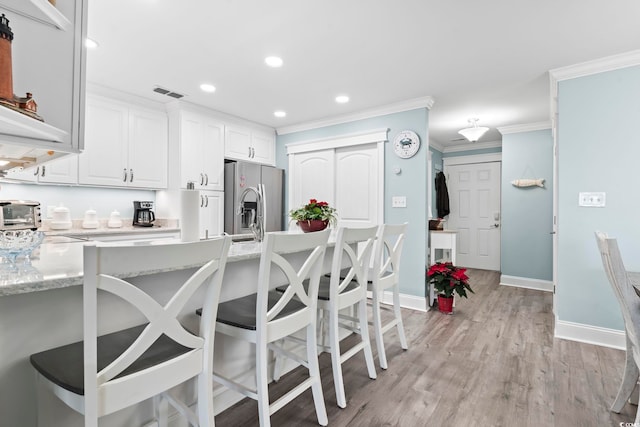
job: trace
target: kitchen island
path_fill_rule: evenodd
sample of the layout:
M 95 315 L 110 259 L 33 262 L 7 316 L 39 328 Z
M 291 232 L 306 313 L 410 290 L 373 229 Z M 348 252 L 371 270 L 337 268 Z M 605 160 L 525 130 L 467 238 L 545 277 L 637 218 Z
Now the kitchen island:
M 50 393 L 36 386 L 34 372 L 28 359 L 31 354 L 82 339 L 82 251 L 86 241 L 59 236 L 47 238 L 34 255 L 30 266 L 24 264 L 20 272 L 0 277 L 0 320 L 2 327 L 0 338 L 0 426 L 35 427 L 40 413 L 40 425 L 50 427 L 74 427 L 83 425 L 82 416 L 67 407 Z M 230 250 L 220 300 L 225 301 L 255 292 L 255 286 L 262 243 L 243 242 L 233 244 Z M 215 364 L 227 374 L 241 381 L 251 381 L 254 368 L 254 350 L 250 344 L 219 334 L 216 338 Z M 99 299 L 100 311 L 98 317 L 99 333 L 103 334 L 143 323 L 146 319 L 127 304 L 109 294 Z M 130 427 L 141 426 L 151 420 L 151 403 L 146 401 L 134 407 L 123 410 L 101 419 L 101 425 L 109 427 Z M 135 283 L 163 304 L 167 301 L 172 283 L 169 273 L 162 282 L 154 275 L 143 275 L 135 278 Z M 215 407 L 217 412 L 222 411 L 240 399 L 239 395 L 220 387 L 216 388 Z M 197 327 L 198 319 L 194 312 L 199 306 L 197 297 L 183 312 L 183 322 L 190 327 Z M 196 402 L 187 384 L 178 392 L 184 394 L 187 402 Z M 325 270 L 330 271 L 331 250 L 325 258 Z M 164 240 L 135 243 L 152 245 L 170 241 Z M 172 426 L 185 425 L 177 416 Z

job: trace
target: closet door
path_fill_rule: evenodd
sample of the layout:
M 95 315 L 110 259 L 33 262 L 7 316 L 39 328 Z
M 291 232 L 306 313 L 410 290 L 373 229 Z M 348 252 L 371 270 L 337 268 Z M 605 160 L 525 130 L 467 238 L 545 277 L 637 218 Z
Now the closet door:
M 308 203 L 309 199 L 313 198 L 319 201 L 327 201 L 331 206 L 335 206 L 335 153 L 333 149 L 326 150 L 298 153 L 290 155 L 290 182 L 289 209 L 294 209 Z
M 375 226 L 383 222 L 379 214 L 381 201 L 381 173 L 379 159 L 378 144 L 369 144 L 335 149 L 335 206 L 339 215 L 339 225 L 349 227 L 362 227 Z

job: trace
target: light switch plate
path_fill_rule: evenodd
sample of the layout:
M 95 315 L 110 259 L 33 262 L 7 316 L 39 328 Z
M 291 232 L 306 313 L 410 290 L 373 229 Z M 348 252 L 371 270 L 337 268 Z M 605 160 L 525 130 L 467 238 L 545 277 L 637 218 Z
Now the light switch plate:
M 605 207 L 606 199 L 606 192 L 579 192 L 579 206 L 586 207 Z
M 392 207 L 395 208 L 406 208 L 406 196 L 393 196 L 392 199 Z

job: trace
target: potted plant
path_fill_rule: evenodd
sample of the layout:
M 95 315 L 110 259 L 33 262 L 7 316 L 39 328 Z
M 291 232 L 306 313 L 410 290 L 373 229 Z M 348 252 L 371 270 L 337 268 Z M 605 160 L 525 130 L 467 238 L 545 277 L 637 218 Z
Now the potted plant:
M 310 199 L 308 204 L 296 209 L 291 210 L 289 213 L 290 219 L 297 221 L 298 226 L 305 232 L 310 232 L 323 230 L 330 224 L 335 225 L 337 221 L 337 216 L 335 208 L 329 206 L 328 202 L 322 201 L 317 201 L 317 199 Z
M 439 262 L 429 267 L 427 274 L 427 282 L 433 284 L 434 288 L 438 293 L 438 305 L 439 311 L 448 314 L 452 314 L 453 306 L 454 292 L 461 296 L 467 298 L 467 290 L 474 293 L 469 284 L 469 279 L 466 273 L 466 269 L 457 267 L 450 262 L 442 263 Z

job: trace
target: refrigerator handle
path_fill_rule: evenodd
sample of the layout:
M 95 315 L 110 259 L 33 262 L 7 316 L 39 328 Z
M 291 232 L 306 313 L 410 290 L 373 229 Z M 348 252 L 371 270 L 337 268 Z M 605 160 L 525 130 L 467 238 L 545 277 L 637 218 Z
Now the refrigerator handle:
M 263 215 L 262 222 L 264 230 L 265 232 L 266 230 L 267 218 L 267 199 L 266 188 L 264 184 L 259 184 L 259 190 L 262 196 L 262 205 L 263 203 L 262 210 Z

